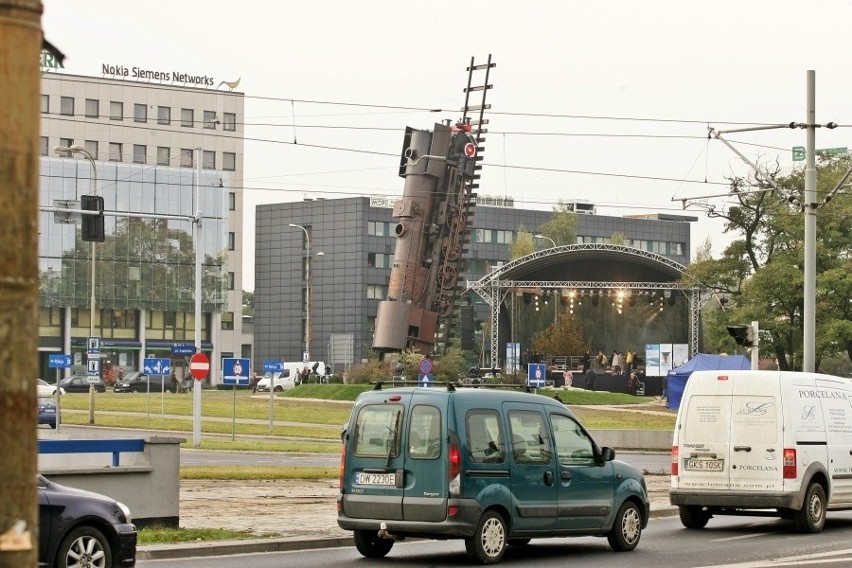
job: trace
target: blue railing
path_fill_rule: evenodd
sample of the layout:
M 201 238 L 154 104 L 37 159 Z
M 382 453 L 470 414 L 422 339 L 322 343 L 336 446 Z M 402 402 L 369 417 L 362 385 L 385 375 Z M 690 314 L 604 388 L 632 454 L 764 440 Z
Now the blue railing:
M 112 467 L 119 467 L 119 457 L 121 452 L 144 452 L 144 439 L 84 439 L 82 440 L 38 440 L 38 453 L 43 454 L 95 453 L 112 453 Z

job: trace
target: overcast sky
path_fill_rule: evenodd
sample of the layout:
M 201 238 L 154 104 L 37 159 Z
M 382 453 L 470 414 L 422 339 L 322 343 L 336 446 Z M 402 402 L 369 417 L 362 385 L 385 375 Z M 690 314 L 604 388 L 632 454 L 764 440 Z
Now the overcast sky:
M 852 73 L 842 25 L 852 20 L 852 2 L 763 0 L 698 2 L 670 1 L 386 1 L 243 2 L 150 0 L 140 3 L 100 0 L 44 0 L 43 27 L 46 37 L 67 55 L 65 73 L 100 76 L 103 64 L 213 76 L 214 83 L 241 78 L 238 90 L 246 94 L 244 289 L 254 290 L 254 220 L 256 204 L 362 195 L 400 197 L 404 182 L 396 174 L 405 126 L 431 130 L 435 122 L 458 119 L 471 56 L 480 64 L 492 55 L 489 123 L 479 193 L 514 197 L 517 207 L 551 209 L 558 200 L 585 200 L 597 204 L 599 213 L 616 216 L 652 212 L 683 213 L 701 218 L 692 228 L 692 251 L 709 236 L 718 255 L 728 240 L 719 223 L 694 206 L 683 212 L 680 200 L 727 192 L 726 177 L 748 173 L 740 160 L 717 140 L 707 141 L 707 124 L 723 130 L 758 124 L 782 124 L 805 121 L 806 70 L 816 70 L 816 121 L 851 125 Z M 804 163 L 792 161 L 791 147 L 805 145 L 805 131 L 781 129 L 728 135 L 751 160 L 779 160 L 785 172 Z M 849 146 L 849 128 L 817 131 L 817 148 Z M 724 208 L 725 198 L 703 200 Z

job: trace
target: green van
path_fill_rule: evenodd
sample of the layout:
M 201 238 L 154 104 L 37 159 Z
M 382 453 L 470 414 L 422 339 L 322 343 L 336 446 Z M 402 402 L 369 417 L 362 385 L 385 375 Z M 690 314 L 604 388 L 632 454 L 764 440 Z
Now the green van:
M 535 394 L 497 390 L 454 388 L 396 388 L 384 390 L 378 387 L 359 396 L 342 434 L 343 444 L 340 468 L 340 491 L 337 502 L 339 527 L 354 531 L 355 546 L 364 557 L 377 558 L 387 555 L 395 542 L 410 537 L 438 539 L 463 539 L 470 559 L 481 564 L 499 563 L 508 545 L 526 546 L 532 538 L 571 536 L 606 536 L 613 551 L 634 550 L 649 518 L 649 503 L 644 477 L 635 467 L 615 460 L 612 448 L 599 448 L 571 411 L 558 400 Z

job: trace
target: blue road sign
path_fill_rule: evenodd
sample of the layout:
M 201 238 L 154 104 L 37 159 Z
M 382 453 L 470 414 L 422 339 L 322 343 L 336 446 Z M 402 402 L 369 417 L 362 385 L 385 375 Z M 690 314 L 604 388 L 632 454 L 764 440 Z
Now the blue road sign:
M 170 360 L 166 358 L 145 358 L 143 364 L 143 373 L 146 375 L 157 375 L 166 376 L 171 374 Z
M 536 364 L 528 364 L 528 385 L 535 388 L 542 388 L 545 386 L 546 368 L 545 364 L 536 363 Z
M 433 380 L 433 375 L 426 373 L 418 374 L 418 386 L 423 387 L 430 387 Z
M 49 354 L 48 359 L 48 368 L 54 368 L 59 369 L 68 368 L 72 366 L 71 356 L 66 354 Z
M 176 356 L 182 356 L 191 355 L 196 352 L 195 346 L 191 344 L 174 344 L 172 347 L 172 354 Z
M 100 352 L 101 337 L 97 336 L 89 336 L 87 340 L 87 354 L 95 354 Z
M 282 372 L 284 368 L 283 360 L 276 360 L 268 359 L 263 361 L 263 372 Z
M 433 364 L 431 360 L 427 358 L 420 359 L 418 366 L 421 374 L 427 375 L 431 373 L 433 369 Z
M 223 358 L 222 363 L 223 379 L 222 384 L 226 385 L 245 386 L 249 386 L 250 359 L 246 358 Z

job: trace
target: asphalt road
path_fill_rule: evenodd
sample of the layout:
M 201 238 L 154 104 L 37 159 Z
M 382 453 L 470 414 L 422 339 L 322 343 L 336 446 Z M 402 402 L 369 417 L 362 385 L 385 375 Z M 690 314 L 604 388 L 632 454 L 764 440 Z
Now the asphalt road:
M 501 564 L 516 567 L 541 567 L 557 565 L 586 566 L 605 566 L 609 568 L 777 568 L 805 565 L 818 565 L 822 568 L 838 568 L 852 566 L 852 550 L 848 541 L 852 532 L 852 512 L 830 514 L 824 531 L 813 536 L 795 533 L 792 522 L 760 517 L 721 517 L 712 519 L 705 530 L 685 530 L 676 517 L 652 520 L 644 533 L 637 549 L 626 553 L 612 553 L 605 539 L 592 537 L 534 540 L 528 547 L 510 548 Z M 365 559 L 352 547 L 167 560 L 139 560 L 136 565 L 141 568 L 228 568 L 235 566 L 250 568 L 279 568 L 283 566 L 298 566 L 302 568 L 417 566 L 470 566 L 462 541 L 420 541 L 415 540 L 395 544 L 388 556 L 380 560 Z

